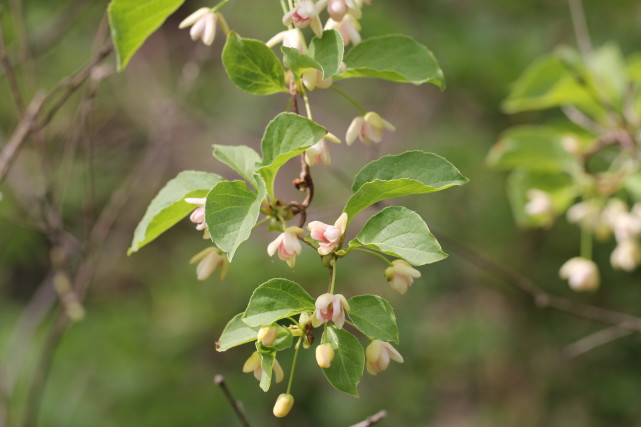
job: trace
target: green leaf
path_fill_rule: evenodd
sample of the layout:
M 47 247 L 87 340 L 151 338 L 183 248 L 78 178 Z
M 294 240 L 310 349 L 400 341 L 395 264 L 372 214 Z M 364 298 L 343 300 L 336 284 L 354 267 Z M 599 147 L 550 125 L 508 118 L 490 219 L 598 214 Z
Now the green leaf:
M 599 89 L 599 93 L 617 107 L 621 107 L 629 84 L 626 61 L 620 48 L 617 43 L 610 42 L 594 50 L 589 60 L 591 74 L 594 80 L 593 85 Z
M 468 182 L 468 179 L 461 175 L 457 168 L 445 159 L 435 154 L 421 151 L 410 151 L 399 155 L 391 155 L 385 156 L 368 164 L 358 173 L 352 186 L 354 194 L 348 201 L 344 210 L 348 215 L 348 221 L 352 220 L 357 213 L 371 205 L 385 199 L 414 194 L 429 193 L 446 189 L 456 185 L 460 186 Z
M 351 298 L 348 302 L 350 306 L 349 317 L 358 329 L 360 331 L 371 339 L 377 339 L 387 342 L 394 342 L 398 344 L 399 340 L 398 328 L 396 322 L 396 317 L 392 306 L 384 299 L 378 296 L 372 295 L 363 295 Z
M 436 239 L 420 216 L 413 211 L 404 207 L 387 207 L 369 219 L 355 238 L 348 246 L 353 247 L 363 246 L 395 257 L 404 259 L 411 264 L 418 266 L 439 261 L 447 257 Z
M 624 186 L 629 193 L 632 199 L 637 202 L 641 202 L 641 171 L 638 171 L 627 177 L 624 183 Z
M 330 343 L 334 349 L 335 355 L 330 367 L 323 369 L 324 374 L 332 386 L 338 390 L 352 395 L 358 398 L 357 386 L 362 377 L 365 364 L 365 357 L 364 350 L 357 338 L 343 329 L 339 329 L 332 325 L 328 325 L 322 337 L 321 343 Z
M 321 38 L 314 37 L 310 44 L 308 53 L 317 63 L 321 65 L 324 74 L 323 78 L 326 79 L 332 77 L 338 73 L 340 65 L 343 61 L 344 49 L 344 45 L 343 40 L 339 32 L 335 30 L 325 30 Z
M 543 191 L 549 194 L 551 198 L 554 210 L 558 214 L 565 212 L 577 196 L 577 189 L 571 176 L 563 173 L 546 173 L 522 170 L 518 170 L 510 174 L 507 184 L 508 196 L 517 224 L 524 227 L 533 227 L 548 226 L 549 219 L 535 216 L 530 216 L 525 213 L 525 207 L 529 200 L 527 194 L 530 189 L 535 189 Z
M 223 180 L 219 175 L 196 171 L 183 171 L 165 185 L 149 205 L 145 214 L 135 230 L 133 240 L 127 254 L 134 253 L 166 231 L 194 210 L 197 206 L 185 202 L 184 198 L 200 198 L 205 197 L 211 188 Z
M 257 164 L 261 162 L 260 155 L 250 147 L 244 146 L 213 145 L 213 156 L 220 161 L 228 166 L 235 171 L 257 190 L 258 185 L 253 175 L 256 173 Z
M 299 76 L 303 70 L 311 68 L 323 71 L 322 67 L 319 63 L 309 56 L 301 53 L 296 49 L 283 46 L 281 46 L 281 51 L 283 54 L 283 62 L 285 66 L 293 71 L 295 75 Z
M 244 322 L 251 327 L 270 325 L 281 319 L 305 312 L 313 312 L 315 309 L 315 300 L 298 284 L 292 281 L 285 279 L 271 279 L 258 287 L 254 292 L 251 297 L 243 319 Z
M 220 182 L 208 193 L 205 208 L 205 216 L 211 239 L 219 249 L 227 253 L 230 262 L 233 258 L 234 254 L 241 243 L 248 239 L 260 213 L 260 207 L 266 195 L 264 184 L 257 174 L 255 179 L 259 186 L 257 192 L 249 190 L 244 181 Z
M 293 342 L 293 335 L 290 330 L 281 325 L 277 325 L 278 331 L 277 336 L 273 343 L 270 347 L 277 351 L 282 351 L 288 349 L 292 346 Z
M 298 156 L 325 136 L 327 132 L 325 128 L 306 118 L 293 113 L 282 113 L 270 122 L 265 131 L 261 144 L 263 159 L 261 166 L 258 170 L 265 182 L 268 193 L 273 200 L 274 197 L 274 181 L 279 168 L 292 158 Z
M 547 172 L 573 171 L 580 167 L 578 160 L 563 147 L 564 138 L 573 136 L 546 126 L 518 126 L 509 129 L 502 134 L 498 143 L 493 146 L 487 157 L 487 162 L 490 167 L 503 170 L 510 170 L 516 168 L 522 168 L 534 171 Z
M 221 336 L 216 343 L 216 351 L 223 352 L 233 347 L 247 343 L 256 340 L 259 328 L 257 327 L 252 328 L 246 325 L 242 320 L 243 313 L 239 313 L 230 320 L 223 331 Z
M 261 358 L 261 363 L 262 373 L 260 383 L 260 387 L 265 393 L 269 390 L 273 373 L 273 365 L 274 365 L 277 352 L 273 348 L 262 345 L 262 343 L 257 341 L 256 344 L 256 348 Z
M 603 110 L 595 102 L 592 96 L 586 89 L 586 84 L 579 83 L 581 79 L 585 80 L 584 71 L 567 59 L 561 59 L 555 55 L 548 55 L 537 60 L 527 68 L 514 84 L 510 94 L 501 106 L 506 113 L 514 113 L 523 111 L 544 109 L 567 104 L 574 104 L 589 111 L 595 112 Z
M 261 41 L 241 38 L 238 34 L 232 32 L 228 36 L 222 55 L 223 64 L 230 79 L 241 89 L 257 95 L 267 95 L 280 92 L 288 92 L 284 85 L 285 80 L 284 69 L 273 51 Z
M 145 41 L 150 36 L 163 24 L 165 20 L 183 4 L 185 0 L 112 0 L 109 5 L 108 12 L 112 38 L 117 57 L 117 67 L 120 72 L 125 68 L 132 57 Z
M 403 35 L 386 35 L 365 40 L 352 48 L 345 56 L 344 60 L 348 69 L 337 77 L 343 78 L 356 77 L 370 77 L 390 80 L 396 82 L 407 82 L 417 85 L 431 83 L 443 90 L 445 86 L 444 75 L 431 51 L 410 37 Z

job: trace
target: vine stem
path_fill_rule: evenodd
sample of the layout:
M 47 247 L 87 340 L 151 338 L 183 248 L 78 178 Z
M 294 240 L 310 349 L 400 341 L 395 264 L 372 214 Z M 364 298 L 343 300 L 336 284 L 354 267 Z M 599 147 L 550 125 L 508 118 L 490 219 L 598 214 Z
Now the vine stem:
M 329 292 L 330 294 L 334 294 L 335 283 L 336 277 L 336 261 L 334 258 L 330 264 L 330 283 Z
M 220 2 L 212 8 L 211 7 L 211 12 L 214 13 L 216 12 L 225 5 L 231 1 L 232 0 L 223 0 Z
M 329 88 L 342 96 L 348 101 L 356 108 L 357 108 L 362 115 L 365 115 L 367 112 L 358 102 L 344 91 L 332 85 Z
M 291 389 L 292 387 L 294 374 L 298 356 L 302 340 L 303 337 L 301 336 L 298 341 L 295 347 L 295 351 L 289 378 L 288 380 L 288 384 L 286 393 L 291 395 Z
M 592 253 L 593 239 L 592 232 L 586 227 L 581 227 L 581 236 L 580 253 L 582 258 L 592 259 Z
M 349 250 L 352 251 L 356 251 L 372 255 L 377 257 L 382 260 L 390 266 L 393 266 L 393 263 L 388 259 L 382 255 L 376 252 L 361 248 L 353 248 Z
M 583 57 L 587 59 L 592 54 L 592 46 L 589 34 L 582 1 L 583 0 L 569 0 L 568 2 L 572 21 L 578 46 Z

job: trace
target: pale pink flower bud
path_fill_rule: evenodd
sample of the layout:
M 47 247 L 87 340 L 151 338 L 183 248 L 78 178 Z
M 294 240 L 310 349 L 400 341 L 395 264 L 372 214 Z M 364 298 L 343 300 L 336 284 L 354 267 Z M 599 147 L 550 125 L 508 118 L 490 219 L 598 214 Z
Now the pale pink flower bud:
M 319 221 L 313 221 L 309 223 L 307 227 L 311 234 L 311 238 L 319 242 L 318 254 L 325 256 L 329 254 L 335 250 L 341 242 L 346 229 L 348 216 L 344 212 L 338 219 L 333 226 L 324 223 Z
M 573 290 L 581 292 L 584 291 L 592 291 L 597 289 L 600 283 L 599 271 L 597 265 L 591 260 L 580 257 L 574 257 L 566 262 L 561 268 L 559 273 L 561 278 L 568 280 L 570 286 Z
M 421 273 L 417 270 L 411 267 L 412 266 L 403 260 L 396 260 L 392 262 L 392 266 L 388 267 L 385 271 L 385 275 L 389 283 L 391 288 L 395 290 L 401 294 L 405 294 L 409 286 L 413 283 L 414 279 L 421 277 Z
M 218 249 L 214 247 L 209 247 L 200 252 L 189 260 L 190 265 L 198 262 L 196 269 L 197 279 L 202 281 L 206 279 L 214 273 L 219 267 L 221 271 L 219 279 L 224 280 L 230 264 L 226 256 Z
M 572 223 L 578 224 L 591 230 L 593 230 L 597 228 L 601 222 L 601 207 L 599 203 L 592 200 L 579 202 L 568 209 L 566 216 L 568 221 Z
M 337 21 L 341 21 L 345 16 L 349 10 L 349 6 L 345 0 L 328 0 L 327 10 L 329 15 L 333 20 Z
M 260 355 L 258 352 L 254 352 L 246 361 L 243 366 L 242 370 L 244 373 L 248 373 L 253 372 L 254 377 L 260 382 L 262 375 L 263 371 L 261 366 L 262 360 Z M 283 382 L 284 377 L 284 373 L 278 361 L 275 359 L 272 367 L 273 371 L 273 375 L 277 383 Z
M 344 45 L 346 46 L 350 43 L 357 46 L 362 40 L 360 33 L 361 27 L 356 17 L 351 14 L 346 14 L 342 20 L 335 20 L 331 18 L 326 22 L 325 30 L 329 30 L 333 29 L 339 32 L 342 37 Z
M 273 409 L 273 414 L 277 417 L 282 418 L 288 415 L 292 408 L 294 403 L 294 399 L 292 395 L 283 393 L 279 395 Z
M 619 243 L 611 255 L 611 263 L 613 268 L 631 272 L 635 270 L 641 263 L 641 247 L 636 240 L 627 240 Z
M 295 266 L 296 256 L 302 252 L 302 246 L 297 236 L 304 231 L 297 227 L 289 227 L 283 232 L 277 238 L 268 245 L 267 251 L 270 256 L 272 256 L 277 252 L 280 259 L 287 262 L 288 266 L 292 268 Z
M 212 12 L 210 8 L 201 8 L 182 21 L 179 25 L 180 30 L 191 26 L 190 35 L 194 41 L 200 38 L 204 44 L 209 46 L 212 45 L 215 37 L 216 27 L 218 18 L 217 14 Z
M 529 201 L 524 208 L 526 214 L 530 216 L 547 216 L 554 215 L 554 206 L 550 194 L 544 191 L 537 189 L 529 189 L 526 194 Z
M 315 317 L 320 321 L 324 323 L 331 321 L 339 328 L 342 328 L 345 321 L 345 312 L 350 310 L 348 302 L 342 294 L 331 294 L 327 293 L 319 296 L 315 303 L 316 310 L 314 312 Z
M 403 363 L 404 360 L 400 353 L 389 343 L 378 340 L 373 340 L 366 349 L 367 370 L 370 374 L 374 375 L 388 368 L 390 360 L 393 360 L 399 363 Z
M 261 341 L 265 346 L 272 346 L 278 334 L 278 328 L 273 325 L 269 326 L 265 326 L 260 329 L 257 335 L 257 340 Z
M 332 78 L 323 79 L 323 73 L 319 70 L 312 68 L 304 70 L 301 77 L 304 84 L 308 91 L 312 91 L 318 88 L 325 89 L 331 86 L 333 82 Z
M 613 225 L 614 232 L 617 242 L 622 242 L 638 238 L 641 234 L 641 219 L 632 213 L 625 212 L 618 215 Z
M 196 230 L 203 230 L 207 228 L 205 220 L 205 208 L 206 198 L 184 198 L 185 202 L 199 206 L 190 214 L 190 221 L 196 224 Z
M 279 43 L 282 43 L 286 47 L 297 49 L 299 52 L 304 54 L 306 50 L 306 46 L 305 41 L 299 29 L 294 28 L 294 29 L 283 31 L 277 34 L 269 40 L 266 44 L 270 48 L 275 46 Z
M 309 25 L 317 37 L 322 37 L 323 30 L 316 6 L 311 0 L 301 0 L 299 6 L 295 7 L 283 16 L 282 23 L 287 26 L 293 25 L 297 28 L 305 28 Z
M 328 133 L 325 137 L 305 151 L 305 158 L 306 162 L 309 166 L 313 166 L 321 162 L 327 165 L 331 163 L 331 159 L 329 151 L 327 145 L 326 140 L 329 140 L 335 143 L 340 143 L 341 141 L 334 134 Z
M 335 355 L 334 349 L 330 343 L 324 343 L 326 344 L 321 344 L 317 346 L 315 354 L 317 363 L 321 368 L 328 368 L 330 367 Z
M 357 137 L 364 143 L 368 144 L 372 142 L 379 143 L 383 138 L 383 130 L 386 129 L 393 132 L 396 128 L 389 122 L 383 119 L 381 116 L 374 112 L 369 112 L 362 116 L 356 117 L 352 122 L 349 127 L 346 134 L 346 142 L 349 146 L 355 141 Z

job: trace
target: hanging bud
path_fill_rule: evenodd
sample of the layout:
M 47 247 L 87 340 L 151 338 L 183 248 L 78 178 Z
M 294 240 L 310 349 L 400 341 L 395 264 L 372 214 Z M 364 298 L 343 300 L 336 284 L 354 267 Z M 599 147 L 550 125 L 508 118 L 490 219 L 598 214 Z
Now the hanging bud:
M 349 146 L 355 141 L 357 137 L 365 144 L 370 144 L 371 142 L 378 143 L 382 141 L 383 137 L 383 130 L 386 129 L 390 131 L 394 131 L 395 127 L 375 112 L 369 112 L 363 116 L 356 117 L 352 122 L 349 127 L 346 134 L 346 142 Z
M 191 26 L 190 35 L 193 40 L 201 39 L 205 45 L 209 46 L 212 45 L 215 37 L 216 27 L 218 19 L 218 15 L 212 12 L 210 8 L 201 8 L 182 21 L 179 25 L 180 30 Z
M 296 27 L 294 29 L 282 31 L 274 36 L 266 42 L 266 45 L 271 48 L 275 46 L 279 43 L 282 43 L 284 47 L 292 48 L 297 49 L 300 53 L 305 54 L 306 52 L 306 47 L 304 38 L 301 33 Z
M 245 362 L 242 369 L 243 373 L 248 373 L 252 372 L 256 380 L 260 381 L 263 373 L 262 366 L 262 358 L 258 352 L 254 352 Z M 275 358 L 272 368 L 274 377 L 277 383 L 283 382 L 284 377 L 284 373 L 281 366 Z
M 289 227 L 283 232 L 277 238 L 268 245 L 267 251 L 270 256 L 272 256 L 277 252 L 280 259 L 287 262 L 288 266 L 292 268 L 295 266 L 296 256 L 302 252 L 302 247 L 297 235 L 303 232 L 303 230 L 297 227 Z
M 269 326 L 265 326 L 260 329 L 256 338 L 260 341 L 266 346 L 272 346 L 278 334 L 278 328 L 273 325 Z
M 544 221 L 544 225 L 548 226 L 552 224 L 555 214 L 553 202 L 549 193 L 538 189 L 529 189 L 526 194 L 528 201 L 523 209 L 528 216 L 540 218 Z
M 288 415 L 292 408 L 294 403 L 294 397 L 290 394 L 280 394 L 277 400 L 273 409 L 273 414 L 277 417 L 282 418 Z
M 335 355 L 334 349 L 330 343 L 324 343 L 326 344 L 321 344 L 317 346 L 316 351 L 316 360 L 318 365 L 322 368 L 328 368 L 330 367 Z
M 387 268 L 385 271 L 385 275 L 391 288 L 395 290 L 401 294 L 405 294 L 407 290 L 416 278 L 422 277 L 420 273 L 417 269 L 412 268 L 410 264 L 403 260 L 396 260 L 392 262 L 392 266 Z
M 631 272 L 635 270 L 641 263 L 641 245 L 635 240 L 630 239 L 620 242 L 612 253 L 611 256 L 611 263 L 613 268 Z
M 332 29 L 337 31 L 341 34 L 345 47 L 350 43 L 354 45 L 359 44 L 362 40 L 360 33 L 361 27 L 356 18 L 350 14 L 346 14 L 342 20 L 337 20 L 330 18 L 325 25 L 325 30 L 330 30 Z
M 211 276 L 219 267 L 220 269 L 220 279 L 224 280 L 228 271 L 230 263 L 225 255 L 217 247 L 209 247 L 195 255 L 189 262 L 191 264 L 198 263 L 196 268 L 197 280 L 204 280 Z
M 570 286 L 573 290 L 581 292 L 586 291 L 592 291 L 597 289 L 600 283 L 600 278 L 597 265 L 591 260 L 580 257 L 574 257 L 566 262 L 561 268 L 559 273 L 561 278 L 568 280 Z
M 388 368 L 388 366 L 391 359 L 399 363 L 403 363 L 404 360 L 400 353 L 389 343 L 378 340 L 373 340 L 366 349 L 367 370 L 370 374 L 374 375 Z

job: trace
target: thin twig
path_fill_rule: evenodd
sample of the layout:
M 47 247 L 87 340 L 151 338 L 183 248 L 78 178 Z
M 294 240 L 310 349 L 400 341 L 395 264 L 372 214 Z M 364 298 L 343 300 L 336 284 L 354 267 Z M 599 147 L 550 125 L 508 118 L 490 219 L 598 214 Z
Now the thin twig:
M 586 353 L 596 348 L 607 344 L 621 338 L 634 334 L 636 332 L 620 326 L 612 326 L 589 335 L 565 347 L 563 354 L 568 358 L 574 358 Z
M 41 112 L 45 98 L 44 92 L 37 92 L 16 128 L 13 134 L 5 146 L 0 154 L 0 183 L 4 179 L 10 168 L 16 155 L 27 138 L 33 131 L 38 117 Z
M 384 410 L 382 410 L 377 413 L 356 424 L 355 424 L 350 427 L 368 427 L 373 425 L 377 423 L 383 419 L 387 416 L 387 412 Z
M 569 0 L 569 8 L 577 42 L 580 51 L 583 57 L 587 59 L 592 54 L 592 45 L 587 26 L 582 0 Z
M 244 409 L 241 403 L 235 399 L 233 395 L 227 385 L 223 376 L 224 375 L 216 375 L 214 379 L 215 384 L 219 386 L 222 390 L 229 403 L 232 407 L 239 420 L 244 427 L 251 427 Z
M 19 114 L 22 115 L 25 107 L 24 102 L 12 63 L 9 59 L 4 36 L 4 29 L 2 25 L 2 18 L 1 20 L 3 9 L 0 4 L 0 64 L 6 75 L 8 84 L 10 88 L 11 94 Z

